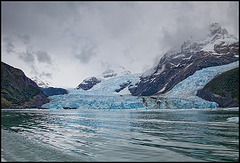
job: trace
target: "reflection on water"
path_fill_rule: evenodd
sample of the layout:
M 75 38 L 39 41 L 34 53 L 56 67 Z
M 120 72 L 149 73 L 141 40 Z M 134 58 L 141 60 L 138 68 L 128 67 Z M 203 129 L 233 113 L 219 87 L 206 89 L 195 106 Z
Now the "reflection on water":
M 235 161 L 239 156 L 239 124 L 226 122 L 229 117 L 236 117 L 239 113 L 239 109 L 227 110 L 222 109 L 218 110 L 150 110 L 146 111 L 128 110 L 1 110 L 2 147 L 4 159 L 8 161 L 111 161 Z M 21 147 L 22 150 L 16 149 Z

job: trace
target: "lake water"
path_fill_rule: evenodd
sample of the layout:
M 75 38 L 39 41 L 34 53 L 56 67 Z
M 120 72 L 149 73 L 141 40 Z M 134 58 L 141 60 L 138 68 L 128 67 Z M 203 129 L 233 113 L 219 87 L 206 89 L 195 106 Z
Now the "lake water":
M 60 110 L 39 110 L 35 109 L 15 110 L 1 110 L 1 161 L 7 161 L 88 161 L 144 161 L 146 162 L 153 161 L 234 161 L 239 158 L 239 124 L 235 117 L 239 116 L 239 108 L 230 108 L 228 109 L 214 109 L 162 110 L 120 110 L 98 110 L 94 109 Z

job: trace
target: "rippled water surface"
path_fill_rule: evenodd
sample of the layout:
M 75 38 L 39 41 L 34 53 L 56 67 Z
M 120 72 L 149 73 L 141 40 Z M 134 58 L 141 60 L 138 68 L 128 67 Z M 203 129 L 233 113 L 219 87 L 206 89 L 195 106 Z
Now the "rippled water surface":
M 239 156 L 239 123 L 234 121 L 227 121 L 228 118 L 234 117 L 238 117 L 239 111 L 237 107 L 233 109 L 221 109 L 211 110 L 207 109 L 201 110 L 138 110 L 70 110 L 1 110 L 1 155 L 2 161 L 235 161 Z

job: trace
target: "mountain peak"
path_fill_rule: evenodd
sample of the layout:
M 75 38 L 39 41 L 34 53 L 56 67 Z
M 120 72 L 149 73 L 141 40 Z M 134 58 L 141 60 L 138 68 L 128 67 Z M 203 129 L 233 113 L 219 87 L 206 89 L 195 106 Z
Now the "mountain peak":
M 212 37 L 213 36 L 217 34 L 223 35 L 228 34 L 228 31 L 224 28 L 221 27 L 219 23 L 213 23 L 211 24 L 210 24 L 209 28 L 209 32 L 210 32 L 208 36 Z

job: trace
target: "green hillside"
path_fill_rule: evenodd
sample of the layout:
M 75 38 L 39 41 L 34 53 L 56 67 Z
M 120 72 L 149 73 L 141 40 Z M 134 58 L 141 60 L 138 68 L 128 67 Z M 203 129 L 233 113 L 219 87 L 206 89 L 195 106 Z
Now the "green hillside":
M 204 86 L 204 89 L 210 89 L 213 93 L 221 96 L 224 97 L 226 96 L 226 92 L 232 93 L 231 94 L 233 99 L 239 100 L 239 68 L 235 68 L 235 69 L 230 70 L 219 75 L 212 80 Z
M 1 63 L 1 107 L 4 108 L 12 107 L 16 106 L 20 106 L 24 105 L 25 102 L 33 100 L 33 97 L 41 92 L 39 88 L 36 84 L 36 83 L 27 78 L 22 71 L 6 64 L 2 62 Z

